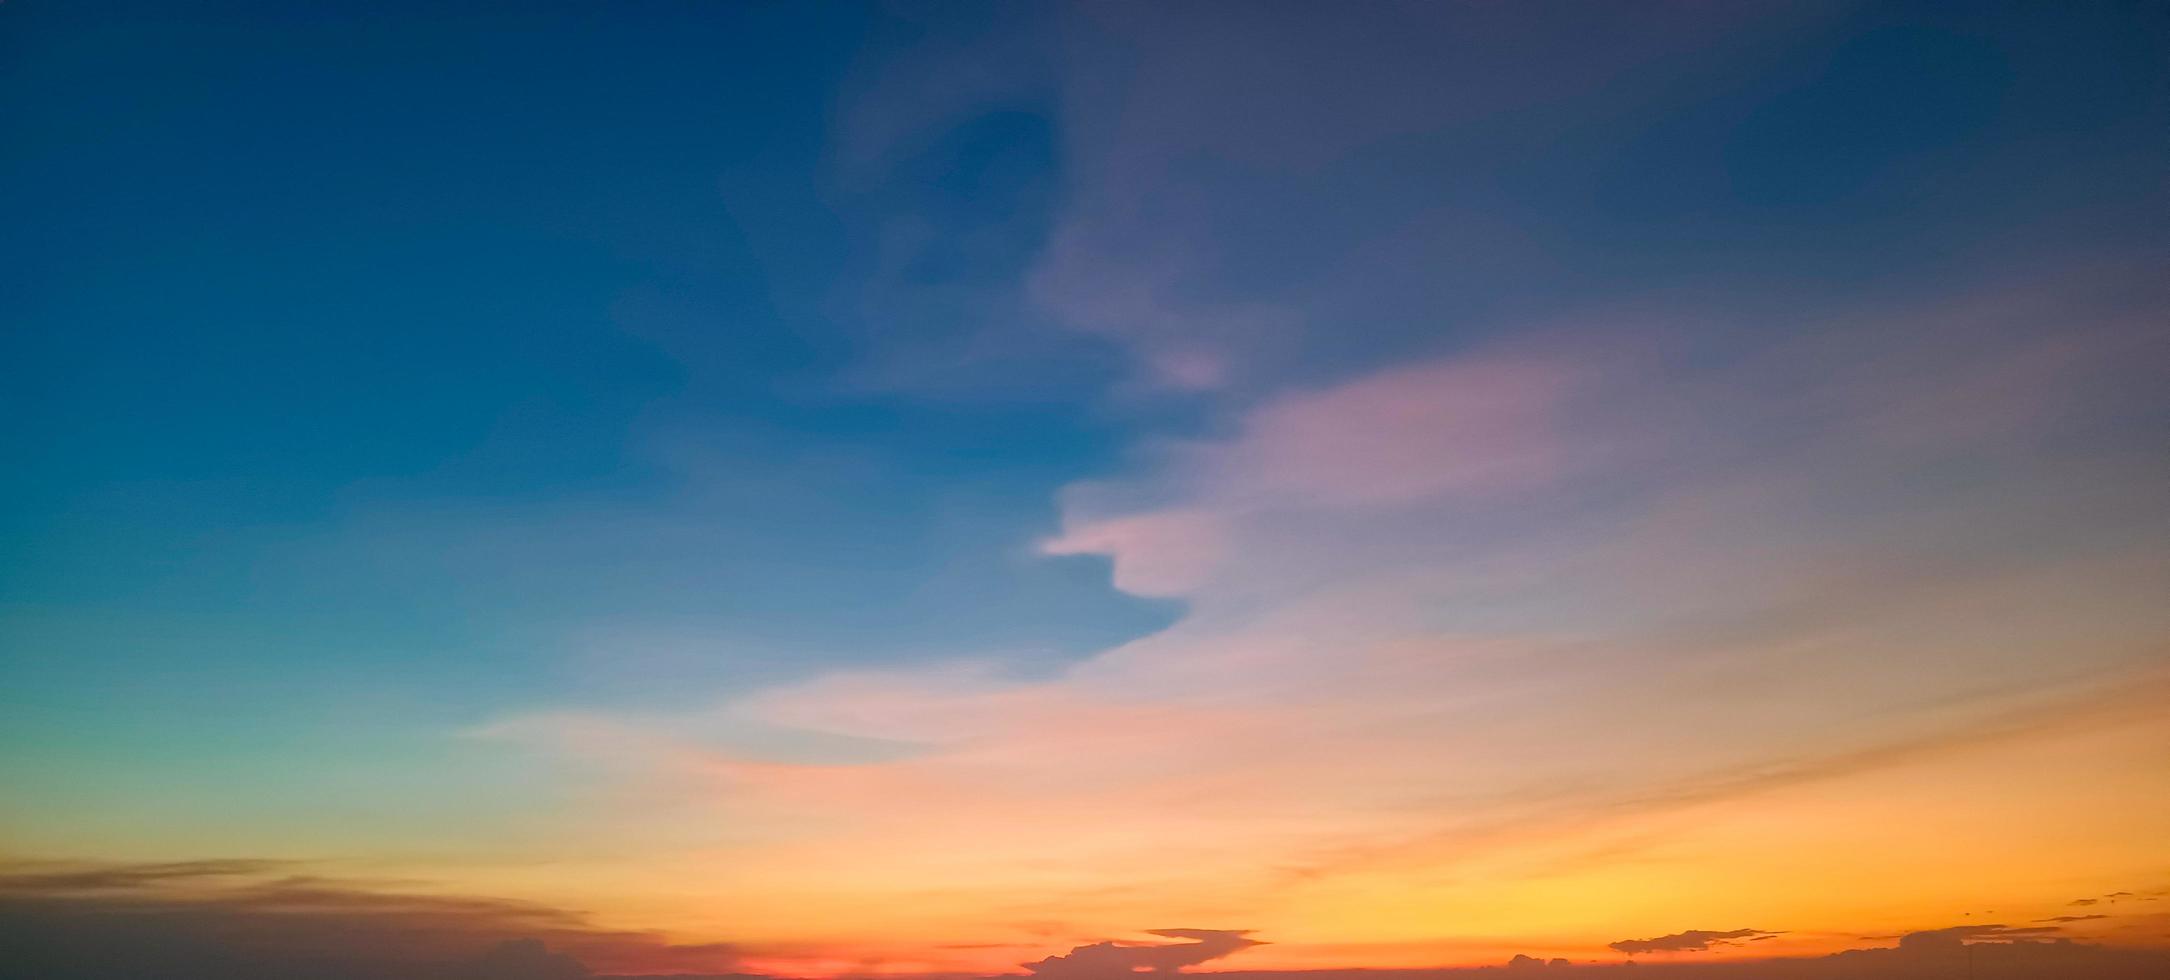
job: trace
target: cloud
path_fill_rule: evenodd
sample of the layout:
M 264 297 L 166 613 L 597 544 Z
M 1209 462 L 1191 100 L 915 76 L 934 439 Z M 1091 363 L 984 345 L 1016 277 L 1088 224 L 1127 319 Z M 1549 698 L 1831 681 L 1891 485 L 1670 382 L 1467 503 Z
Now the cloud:
M 182 863 L 6 866 L 0 877 L 0 943 L 9 969 L 53 980 L 117 976 L 155 976 L 172 980 L 263 980 L 306 975 L 334 980 L 576 980 L 590 976 L 590 968 L 712 970 L 738 962 L 736 951 L 723 945 L 677 946 L 655 935 L 596 928 L 578 914 L 545 905 L 489 898 L 391 890 L 365 883 L 277 873 L 296 869 L 291 861 L 203 861 Z
M 1533 10 L 1382 5 L 1361 19 L 1327 17 L 1299 6 L 1258 8 L 1237 19 L 1147 4 L 1101 4 L 1003 16 L 998 30 L 912 32 L 912 45 L 873 61 L 840 102 L 836 140 L 854 185 L 916 186 L 918 155 L 1009 116 L 1046 120 L 1052 134 L 1019 140 L 1056 188 L 1017 207 L 982 185 L 973 198 L 995 198 L 979 221 L 929 235 L 929 207 L 905 208 L 877 266 L 914 274 L 878 276 L 864 319 L 910 338 L 909 351 L 874 340 L 870 372 L 921 392 L 946 389 L 962 374 L 985 386 L 1014 390 L 1017 375 L 1058 376 L 1081 360 L 1078 340 L 1109 348 L 1128 370 L 1124 393 L 1217 395 L 1283 380 L 1310 362 L 1392 351 L 1417 322 L 1438 336 L 1462 332 L 1454 317 L 1473 296 L 1495 296 L 1563 278 L 1558 255 L 1516 203 L 1469 191 L 1515 176 L 1528 162 L 1496 137 L 1502 113 L 1535 125 L 1592 98 L 1621 99 L 1616 77 L 1706 55 L 1727 32 L 1755 34 L 1798 24 L 1799 15 L 1744 10 L 1582 14 L 1589 33 L 1564 34 Z M 927 280 L 918 252 L 941 255 L 990 237 L 998 246 L 974 266 L 1009 271 L 1012 254 L 1028 261 L 1004 282 Z M 989 234 L 982 224 L 1006 229 L 1023 212 L 1030 234 Z M 932 306 L 950 314 L 925 327 L 910 312 Z
M 1536 30 L 1528 11 L 1383 6 L 1358 19 L 1318 18 L 1299 7 L 1257 10 L 1238 20 L 1154 5 L 1097 5 L 1062 34 L 1059 116 L 1064 126 L 1064 205 L 1028 282 L 1030 296 L 1057 324 L 1122 345 L 1148 385 L 1188 391 L 1246 387 L 1294 365 L 1307 351 L 1364 348 L 1366 337 L 1393 333 L 1383 322 L 1443 306 L 1434 290 L 1486 291 L 1552 265 L 1503 214 L 1442 191 L 1442 182 L 1362 165 L 1402 153 L 1445 160 L 1434 172 L 1475 173 L 1506 164 L 1475 130 L 1494 113 L 1555 107 L 1604 90 L 1615 73 L 1695 50 L 1699 40 L 1761 18 L 1732 11 L 1712 17 L 1601 15 L 1608 44 Z M 1363 318 L 1358 297 L 1374 298 L 1385 310 Z
M 1973 975 L 1984 980 L 2035 980 L 2049 976 L 2064 980 L 2155 980 L 2170 973 L 2170 950 L 2117 948 L 2062 941 L 1984 943 L 1967 947 L 1952 946 L 1854 949 L 1823 956 L 1744 959 L 1640 960 L 1574 965 L 1564 958 L 1545 960 L 1519 953 L 1505 967 L 1515 975 L 1552 973 L 1640 980 L 1915 980 L 1926 977 L 1964 977 L 1972 960 Z M 1436 969 L 1320 969 L 1296 971 L 1216 970 L 1211 975 L 1221 980 L 1479 980 L 1500 975 L 1501 966 Z
M 1919 949 L 1955 946 L 1972 941 L 1995 942 L 2033 941 L 2056 936 L 2062 931 L 2055 926 L 2037 926 L 2011 927 L 2000 924 L 1958 926 L 1913 932 L 1900 937 L 1899 945 L 1901 949 Z
M 2065 923 L 2105 919 L 2110 917 L 2103 914 L 2087 914 L 2083 915 L 2069 915 L 2057 916 L 2035 920 L 2039 922 L 2056 923 Z
M 1130 594 L 1144 596 L 1173 596 L 1186 594 L 1211 581 L 1220 561 L 1224 528 L 1220 518 L 1209 512 L 1171 511 L 1078 522 L 1042 545 L 1042 552 L 1052 555 L 1096 554 L 1114 558 L 1112 585 Z
M 1555 359 L 1478 354 L 1395 368 L 1327 388 L 1280 395 L 1249 410 L 1238 439 L 1196 448 L 1178 467 L 1177 479 L 1201 486 L 1200 495 L 1230 505 L 1331 508 L 1388 505 L 1443 495 L 1507 492 L 1546 482 L 1561 475 L 1563 404 L 1576 383 L 1574 365 Z
M 1705 951 L 1715 946 L 1733 945 L 1741 942 L 1759 940 L 1783 934 L 1756 929 L 1743 928 L 1726 931 L 1692 930 L 1651 939 L 1618 941 L 1608 944 L 1611 949 L 1630 955 L 1655 952 Z
M 1034 975 L 1068 977 L 1115 975 L 1146 971 L 1169 972 L 1223 958 L 1262 943 L 1249 938 L 1249 930 L 1161 929 L 1149 930 L 1148 934 L 1164 938 L 1191 940 L 1183 943 L 1145 943 L 1106 941 L 1077 947 L 1065 954 L 1022 965 Z
M 86 866 L 64 862 L 0 865 L 0 890 L 13 891 L 65 891 L 140 888 L 145 886 L 198 879 L 268 874 L 292 866 L 291 862 L 234 859 L 139 864 Z
M 1275 527 L 1295 529 L 1442 499 L 1478 506 L 1509 495 L 1539 490 L 1588 465 L 1605 438 L 1588 428 L 1571 438 L 1563 429 L 1582 369 L 1560 360 L 1514 354 L 1480 353 L 1393 369 L 1327 387 L 1284 393 L 1247 409 L 1230 438 L 1163 443 L 1146 452 L 1151 469 L 1132 478 L 1074 485 L 1064 493 L 1063 532 L 1042 547 L 1049 554 L 1102 554 L 1113 560 L 1115 586 L 1141 596 L 1193 596 L 1273 569 L 1258 562 L 1231 563 L 1232 556 L 1253 556 Z
M 1702 973 L 1697 976 L 1737 976 L 1747 978 L 1772 976 L 1872 980 L 1910 980 L 1917 977 L 1974 975 L 1983 978 L 2021 978 L 2054 977 L 2075 980 L 2134 980 L 2161 975 L 2170 964 L 2170 953 L 2160 949 L 2119 949 L 2057 939 L 2044 939 L 2021 935 L 1977 943 L 1944 937 L 1948 930 L 1936 930 L 1916 935 L 1941 937 L 1935 941 L 1903 943 L 1898 947 L 1850 950 L 1823 957 L 1737 965 L 1732 972 Z
M 550 952 L 540 939 L 505 940 L 476 959 L 473 970 L 479 980 L 581 980 L 593 975 L 582 962 L 567 954 Z

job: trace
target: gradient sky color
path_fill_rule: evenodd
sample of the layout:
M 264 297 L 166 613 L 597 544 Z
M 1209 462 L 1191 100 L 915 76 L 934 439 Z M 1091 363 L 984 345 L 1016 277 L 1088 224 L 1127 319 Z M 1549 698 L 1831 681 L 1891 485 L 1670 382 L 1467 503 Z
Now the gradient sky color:
M 296 917 L 430 936 L 414 962 L 510 937 L 540 979 L 562 953 L 599 972 L 1091 974 L 1152 965 L 1261 970 L 1795 957 L 1972 939 L 2170 950 L 2170 24 L 2163 4 L 1389 4 L 8 4 L 0 10 L 6 280 L 0 390 L 0 933 L 109 902 L 219 914 L 221 934 L 317 943 Z

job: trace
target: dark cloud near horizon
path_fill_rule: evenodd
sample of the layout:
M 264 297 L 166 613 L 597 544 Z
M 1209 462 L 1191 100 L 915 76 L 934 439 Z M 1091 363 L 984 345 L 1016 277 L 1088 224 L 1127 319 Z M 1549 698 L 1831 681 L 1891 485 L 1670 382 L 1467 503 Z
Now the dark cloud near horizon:
M 2127 890 L 2120 890 L 2093 897 L 2076 899 L 2066 903 L 2072 907 L 2089 907 L 2105 904 L 2113 905 L 2122 900 L 2139 898 L 2143 900 L 2152 900 L 2152 897 L 2145 897 L 2135 892 Z M 2154 892 L 2149 894 L 2155 896 L 2170 894 L 2170 892 Z
M 1671 952 L 1704 951 L 1714 947 L 1770 938 L 1783 933 L 1750 928 L 1741 928 L 1727 931 L 1693 930 L 1649 939 L 1617 941 L 1609 944 L 1610 949 L 1629 955 L 1653 952 Z
M 2034 926 L 2012 927 L 2001 924 L 1982 924 L 1958 926 L 1908 933 L 1900 937 L 1899 946 L 1903 949 L 1961 945 L 1972 941 L 1995 942 L 2037 941 L 2057 937 L 2061 930 L 2054 926 Z
M 1139 943 L 1106 941 L 1075 947 L 1068 953 L 1021 965 L 1027 970 L 1041 976 L 1073 977 L 1131 973 L 1140 971 L 1171 972 L 1228 956 L 1243 949 L 1264 944 L 1249 937 L 1251 930 L 1175 929 L 1148 930 L 1148 934 L 1164 938 L 1191 941 L 1174 943 Z
M 85 890 L 131 888 L 194 879 L 266 874 L 291 866 L 289 862 L 248 859 L 213 859 L 204 860 L 139 864 L 86 866 L 72 863 L 37 862 L 12 865 L 14 872 L 0 875 L 0 890 L 44 889 L 59 890 Z
M 651 934 L 599 931 L 568 910 L 495 899 L 375 891 L 352 882 L 290 874 L 300 865 L 236 861 L 129 865 L 0 865 L 0 977 L 45 980 L 111 980 L 124 977 L 193 980 L 586 980 L 607 976 L 684 980 L 770 980 L 759 975 L 729 972 L 732 959 L 723 947 L 673 947 Z M 2096 946 L 2056 937 L 2057 929 L 1984 924 L 1910 933 L 1893 945 L 1812 958 L 1681 963 L 1643 962 L 1620 976 L 1643 980 L 1900 980 L 1973 958 L 1977 980 L 2015 980 L 2053 976 L 2066 980 L 2138 980 L 2170 976 L 2170 951 Z M 1035 974 L 1073 980 L 1112 980 L 1145 971 L 1170 974 L 1260 944 L 1247 930 L 1161 929 L 1149 933 L 1172 943 L 1095 943 L 1027 967 Z M 1223 971 L 1214 980 L 1461 980 L 1496 975 L 1495 968 L 1418 970 Z M 1753 941 L 1780 933 L 1742 928 L 1723 932 L 1696 930 L 1639 942 L 1683 948 Z M 1578 975 L 1628 969 L 1626 964 L 1572 966 L 1525 956 L 1508 964 L 1518 972 L 1573 970 Z
M 2170 974 L 2170 950 L 2110 947 L 2062 940 L 2017 939 L 1968 945 L 1935 943 L 1850 950 L 1826 956 L 1737 960 L 1651 960 L 1565 965 L 1557 959 L 1545 963 L 1528 956 L 1508 964 L 1512 975 L 1558 975 L 1584 977 L 1617 977 L 1623 980 L 1919 980 L 1926 977 L 1966 977 L 1971 967 L 1973 980 L 2157 980 Z M 1212 980 L 1480 980 L 1501 975 L 1501 966 L 1422 970 L 1216 971 Z
M 292 874 L 297 864 L 262 861 L 208 861 L 160 864 L 0 865 L 0 976 L 66 980 L 149 977 L 173 980 L 582 980 L 595 969 L 717 971 L 736 964 L 736 951 L 724 945 L 676 946 L 652 934 L 599 929 L 575 912 L 543 905 L 481 897 L 387 891 L 362 883 Z

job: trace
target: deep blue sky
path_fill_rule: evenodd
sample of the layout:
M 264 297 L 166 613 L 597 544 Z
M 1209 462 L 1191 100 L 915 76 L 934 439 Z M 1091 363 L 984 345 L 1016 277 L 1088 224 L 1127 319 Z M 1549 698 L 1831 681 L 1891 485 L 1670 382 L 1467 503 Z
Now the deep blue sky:
M 865 211 L 909 210 L 984 226 L 1007 207 L 1045 214 L 1050 163 L 1045 121 L 1024 111 L 964 125 L 888 186 L 852 195 L 834 189 L 828 152 L 838 80 L 893 23 L 854 7 L 439 16 L 425 12 L 13 12 L 11 192 L 21 229 L 7 385 L 11 425 L 7 574 L 12 616 L 96 619 L 105 639 L 33 660 L 93 660 L 119 652 L 154 676 L 167 657 L 157 617 L 210 617 L 244 648 L 307 632 L 311 660 L 353 658 L 458 682 L 467 650 L 529 643 L 537 622 L 638 615 L 732 622 L 760 647 L 817 644 L 851 657 L 940 643 L 1078 653 L 1165 618 L 1108 593 L 1093 560 L 1024 562 L 1019 540 L 1052 521 L 1051 489 L 1106 455 L 1107 425 L 1055 407 L 960 408 L 833 394 L 826 379 L 849 365 L 848 324 L 825 296 L 866 261 Z M 700 509 L 610 542 L 615 516 L 685 495 L 683 465 L 706 472 Z M 285 674 L 284 655 L 235 649 L 249 673 Z M 518 514 L 592 513 L 560 529 Z M 471 542 L 473 509 L 506 516 Z M 523 666 L 489 658 L 491 675 Z

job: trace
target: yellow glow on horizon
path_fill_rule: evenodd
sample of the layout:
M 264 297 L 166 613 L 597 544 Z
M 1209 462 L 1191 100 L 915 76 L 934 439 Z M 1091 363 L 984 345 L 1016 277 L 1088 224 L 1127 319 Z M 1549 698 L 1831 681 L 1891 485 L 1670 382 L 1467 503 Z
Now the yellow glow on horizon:
M 1863 938 L 1975 922 L 2025 923 L 2058 914 L 2074 898 L 2157 884 L 2132 880 L 2135 867 L 2170 876 L 2170 711 L 2126 713 L 1685 806 L 1585 814 L 1468 841 L 1412 845 L 1406 854 L 1290 873 L 1272 827 L 1247 829 L 1210 848 L 1207 831 L 1145 810 L 1037 820 L 1010 809 L 952 823 L 935 812 L 881 824 L 877 835 L 824 832 L 801 841 L 703 853 L 661 852 L 595 864 L 477 869 L 460 887 L 586 908 L 605 926 L 662 929 L 685 943 L 761 938 L 748 953 L 761 968 L 812 975 L 856 972 L 999 971 L 1100 938 L 1137 938 L 1143 929 L 1181 925 L 1256 929 L 1269 942 L 1216 965 L 1225 968 L 1411 967 L 1491 964 L 1517 952 L 1582 960 L 1619 958 L 1605 943 L 1699 929 L 1759 928 L 1785 933 L 1771 940 L 1692 954 L 1703 958 L 1820 954 L 1865 944 Z M 1097 853 L 1111 862 L 1097 867 L 1076 858 Z

